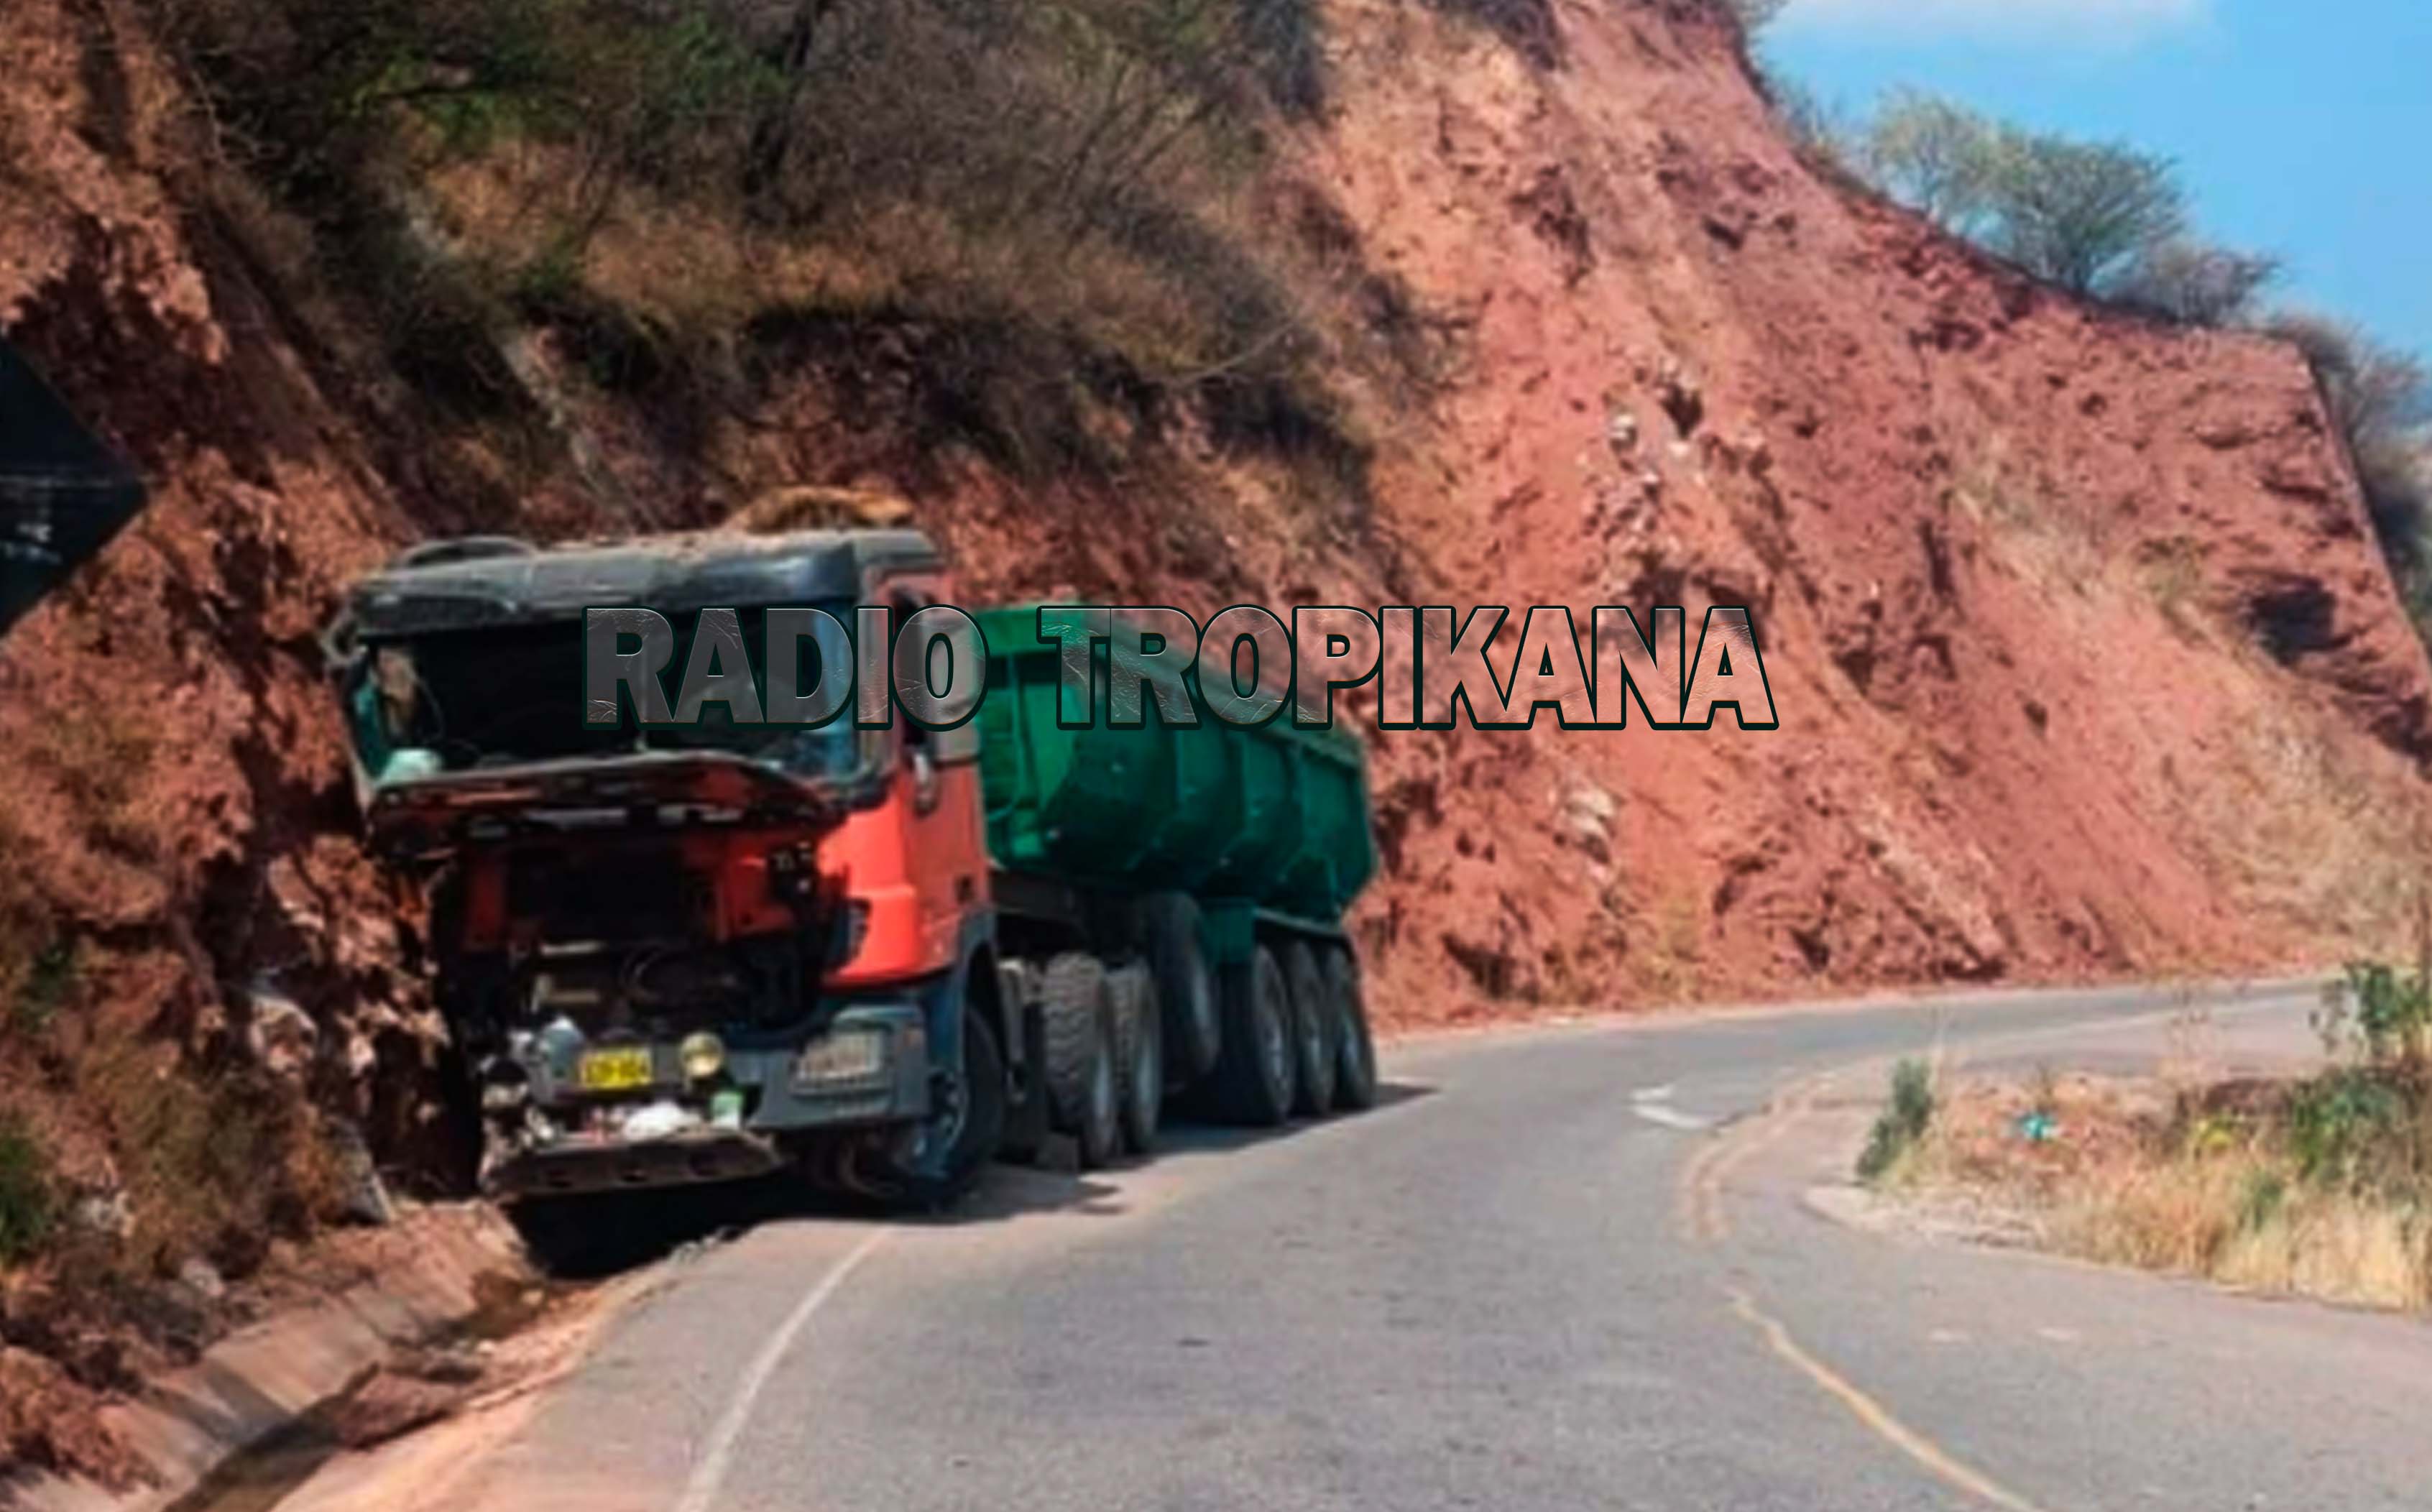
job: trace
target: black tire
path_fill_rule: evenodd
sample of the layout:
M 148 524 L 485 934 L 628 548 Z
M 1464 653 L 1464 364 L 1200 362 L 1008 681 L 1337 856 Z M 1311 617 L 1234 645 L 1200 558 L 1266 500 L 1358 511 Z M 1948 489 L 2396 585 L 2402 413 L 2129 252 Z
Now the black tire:
M 1085 1101 L 1072 1132 L 1078 1145 L 1078 1166 L 1084 1171 L 1102 1168 L 1113 1163 L 1122 1154 L 1121 1095 L 1114 1051 L 1110 1008 L 1102 1012 L 1087 1081 Z
M 1044 1028 L 1044 1081 L 1051 1111 L 1050 1125 L 1059 1132 L 1071 1133 L 1077 1127 L 1104 1012 L 1106 983 L 1102 963 L 1085 952 L 1068 951 L 1051 957 L 1041 980 L 1040 996 Z
M 1166 1075 L 1163 1025 L 1156 985 L 1146 966 L 1136 964 L 1111 973 L 1120 1122 L 1124 1145 L 1135 1155 L 1145 1156 L 1154 1153 L 1161 1117 Z
M 1160 1008 L 1168 1073 L 1178 1084 L 1186 1084 L 1208 1074 L 1216 1066 L 1224 1042 L 1224 1011 L 1220 985 L 1201 942 L 1201 913 L 1194 900 L 1185 894 L 1164 893 L 1151 896 L 1141 906 L 1149 966 Z
M 1378 1080 L 1374 1041 L 1365 1008 L 1357 963 L 1348 949 L 1335 948 L 1326 950 L 1323 969 L 1335 1013 L 1337 1056 L 1335 1102 L 1338 1109 L 1358 1112 L 1373 1108 L 1377 1097 Z
M 858 1150 L 847 1171 L 853 1186 L 889 1205 L 935 1209 L 954 1202 L 968 1191 L 996 1151 L 1005 1129 L 1007 1108 L 1005 1067 L 995 1034 L 983 1015 L 967 1013 L 963 1019 L 963 1074 L 940 1098 L 928 1121 L 898 1137 Z
M 1106 971 L 1096 957 L 1075 951 L 1059 954 L 1050 961 L 1042 988 L 1047 1041 L 1047 1072 L 1055 1127 L 1077 1139 L 1082 1169 L 1095 1169 L 1111 1162 L 1121 1151 L 1120 1101 L 1112 1031 L 1112 1010 Z
M 1292 1010 L 1295 1056 L 1295 1111 L 1309 1117 L 1323 1117 L 1332 1111 L 1337 1069 L 1336 1017 L 1333 1000 L 1314 950 L 1305 942 L 1295 940 L 1284 948 L 1284 970 Z
M 1289 1119 L 1294 1098 L 1294 1068 L 1290 1001 L 1281 966 L 1268 949 L 1260 945 L 1248 961 L 1226 968 L 1220 977 L 1224 1010 L 1223 1047 L 1208 1088 L 1215 1114 L 1225 1122 L 1251 1127 L 1275 1127 Z

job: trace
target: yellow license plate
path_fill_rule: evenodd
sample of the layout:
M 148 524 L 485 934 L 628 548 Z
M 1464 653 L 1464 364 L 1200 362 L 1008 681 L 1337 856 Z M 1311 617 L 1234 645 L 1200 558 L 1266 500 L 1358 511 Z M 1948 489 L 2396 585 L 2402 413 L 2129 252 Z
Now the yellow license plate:
M 654 1081 L 652 1053 L 649 1047 L 629 1047 L 585 1052 L 579 1064 L 579 1081 L 584 1091 L 612 1092 L 647 1087 Z

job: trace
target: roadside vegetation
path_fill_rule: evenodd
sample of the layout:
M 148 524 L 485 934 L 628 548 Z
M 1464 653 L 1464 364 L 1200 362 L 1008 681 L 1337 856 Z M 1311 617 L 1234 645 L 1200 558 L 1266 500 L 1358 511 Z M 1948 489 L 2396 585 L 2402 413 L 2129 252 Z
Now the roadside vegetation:
M 828 378 L 853 417 L 901 432 L 897 461 L 969 452 L 1019 478 L 1110 471 L 1186 412 L 1221 448 L 1280 458 L 1317 491 L 1357 490 L 1367 453 L 1336 375 L 1349 368 L 1389 383 L 1413 378 L 1419 328 L 1394 280 L 1356 266 L 1355 241 L 1313 193 L 1304 203 L 1255 199 L 1275 126 L 1317 112 L 1327 92 L 1315 0 L 1064 0 L 1013 7 L 971 0 L 715 0 L 673 11 L 650 0 L 381 0 L 336 8 L 304 0 L 156 0 L 162 29 L 205 89 L 229 169 L 220 200 L 234 230 L 265 261 L 305 284 L 315 266 L 355 270 L 340 299 L 368 299 L 385 353 L 436 422 L 485 442 L 510 463 L 544 457 L 566 401 L 538 378 L 521 337 L 543 334 L 576 398 L 634 408 L 668 452 L 701 461 L 726 428 L 761 426 L 771 392 L 806 374 Z M 1367 318 L 1330 323 L 1335 301 Z
M 1918 1063 L 1904 1063 L 1858 1168 L 1868 1183 L 1952 1214 L 1987 1237 L 2035 1244 L 2088 1259 L 2207 1278 L 2238 1287 L 2404 1310 L 2432 1309 L 2432 985 L 2422 971 L 2366 963 L 2327 993 L 2316 1019 L 2333 1064 L 2303 1079 L 2224 1078 L 2208 1050 L 2209 1024 L 2188 1014 L 2176 1025 L 2171 1066 L 2149 1082 L 2043 1074 L 2025 1081 L 1973 1081 L 1936 1099 Z
M 1923 1061 L 1903 1058 L 1893 1069 L 1889 1100 L 1873 1124 L 1857 1167 L 1860 1177 L 1872 1183 L 1894 1178 L 1907 1163 L 1914 1160 L 1933 1128 L 1938 1101 L 1930 1067 Z

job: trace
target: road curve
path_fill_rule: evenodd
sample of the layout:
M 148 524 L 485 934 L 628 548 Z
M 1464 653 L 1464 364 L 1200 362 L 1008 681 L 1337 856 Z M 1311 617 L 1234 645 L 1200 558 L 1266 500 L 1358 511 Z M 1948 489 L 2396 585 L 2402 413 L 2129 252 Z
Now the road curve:
M 1882 1060 L 1939 1043 L 1977 1061 L 2150 1059 L 2181 995 L 2105 989 L 1438 1038 L 1388 1052 L 1389 1098 L 1376 1112 L 1262 1139 L 1188 1132 L 1155 1164 L 1089 1179 L 1005 1170 L 955 1218 L 893 1225 L 816 1217 L 773 1220 L 707 1252 L 612 1324 L 579 1370 L 475 1441 L 332 1467 L 290 1505 L 371 1505 L 367 1487 L 409 1475 L 407 1505 L 696 1512 L 1072 1509 L 1823 1509 L 2396 1508 L 2426 1505 L 2432 1458 L 2419 1406 L 2432 1392 L 2432 1350 L 2412 1322 L 2230 1297 L 2201 1286 L 1857 1232 L 1816 1217 L 1800 1195 L 1846 1156 L 1824 1139 L 1832 1107 L 1879 1093 Z M 2301 1043 L 2310 987 L 2208 993 L 2212 1033 L 2228 1053 Z

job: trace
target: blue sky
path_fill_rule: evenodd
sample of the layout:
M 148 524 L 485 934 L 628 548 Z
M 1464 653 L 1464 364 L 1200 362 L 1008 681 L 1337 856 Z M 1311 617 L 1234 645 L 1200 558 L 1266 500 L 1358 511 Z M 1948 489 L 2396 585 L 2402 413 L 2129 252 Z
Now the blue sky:
M 1770 63 L 1832 104 L 1862 110 L 1886 87 L 1908 83 L 1954 97 L 2002 118 L 2086 137 L 2125 140 L 2178 161 L 2201 232 L 2222 244 L 2274 252 L 2288 263 L 2278 298 L 2355 319 L 2383 340 L 2432 359 L 2432 0 L 1793 0 L 1764 43 Z

